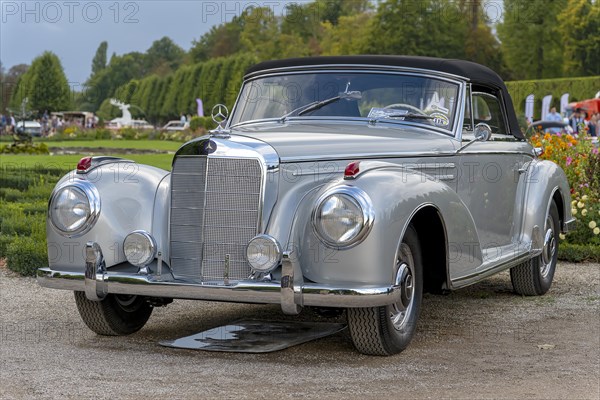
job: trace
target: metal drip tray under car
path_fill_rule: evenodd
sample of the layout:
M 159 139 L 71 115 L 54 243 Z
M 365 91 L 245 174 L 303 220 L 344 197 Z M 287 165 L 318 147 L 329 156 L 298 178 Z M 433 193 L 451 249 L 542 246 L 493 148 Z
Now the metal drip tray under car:
M 177 348 L 212 351 L 229 352 L 264 353 L 282 350 L 303 343 L 335 334 L 346 328 L 345 324 L 333 323 L 282 321 L 240 320 L 230 324 L 210 329 L 196 334 L 173 340 L 168 340 L 159 342 L 162 346 Z

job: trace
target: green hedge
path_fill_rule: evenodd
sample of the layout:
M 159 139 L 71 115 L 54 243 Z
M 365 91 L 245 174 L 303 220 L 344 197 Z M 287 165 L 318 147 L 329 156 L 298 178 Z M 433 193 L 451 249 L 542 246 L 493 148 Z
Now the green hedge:
M 162 78 L 154 75 L 138 80 L 133 80 L 117 89 L 114 97 L 131 104 L 143 112 L 143 117 L 152 122 L 164 121 L 172 119 L 178 119 L 182 113 L 188 115 L 197 115 L 196 97 L 202 99 L 204 115 L 209 115 L 214 105 L 220 103 L 226 104 L 230 109 L 236 99 L 245 71 L 256 62 L 256 57 L 246 54 L 241 54 L 233 56 L 218 58 L 202 63 L 183 66 L 169 76 Z M 106 119 L 119 113 L 118 108 L 108 105 L 108 99 L 103 102 L 98 114 Z M 132 106 L 132 114 L 136 112 Z
M 6 251 L 7 267 L 11 270 L 26 276 L 35 276 L 37 268 L 48 267 L 48 257 L 46 247 L 45 239 L 25 236 L 19 236 L 14 238 L 12 242 L 8 246 Z
M 47 266 L 46 229 L 45 224 L 48 198 L 52 189 L 65 171 L 54 168 L 40 167 L 31 169 L 23 168 L 2 168 L 0 178 L 1 187 L 0 192 L 0 258 L 6 258 L 8 268 L 23 275 L 34 275 L 37 268 Z
M 559 247 L 559 251 L 558 258 L 561 260 L 571 262 L 579 262 L 588 261 L 593 262 L 600 263 L 600 246 L 596 245 L 588 245 L 574 244 L 561 242 Z
M 591 76 L 593 77 L 575 78 L 567 78 L 536 80 L 519 81 L 505 82 L 513 100 L 515 109 L 518 115 L 523 115 L 525 110 L 525 100 L 528 95 L 534 94 L 535 98 L 534 113 L 536 119 L 540 119 L 542 98 L 548 95 L 553 95 L 553 105 L 560 109 L 560 97 L 565 93 L 570 93 L 569 102 L 578 101 L 593 98 L 600 89 L 600 76 Z

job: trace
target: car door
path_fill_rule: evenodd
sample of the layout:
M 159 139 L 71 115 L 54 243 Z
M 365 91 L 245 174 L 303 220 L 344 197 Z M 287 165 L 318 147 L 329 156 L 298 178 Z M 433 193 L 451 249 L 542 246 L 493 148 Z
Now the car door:
M 525 163 L 531 159 L 527 154 L 531 147 L 525 142 L 514 137 L 508 129 L 506 114 L 500 94 L 491 90 L 472 92 L 470 105 L 466 107 L 465 119 L 467 128 L 463 132 L 463 141 L 459 159 L 460 173 L 457 190 L 459 195 L 470 211 L 478 232 L 479 242 L 483 255 L 483 268 L 514 256 L 518 248 L 518 239 L 520 232 L 522 205 L 524 197 Z M 492 135 L 488 140 L 480 141 L 475 139 L 472 128 L 479 124 L 487 124 L 491 129 Z

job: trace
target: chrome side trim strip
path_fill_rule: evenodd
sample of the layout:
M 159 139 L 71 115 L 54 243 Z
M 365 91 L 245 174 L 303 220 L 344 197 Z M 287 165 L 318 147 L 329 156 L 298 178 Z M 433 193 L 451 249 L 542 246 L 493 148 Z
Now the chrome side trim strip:
M 418 152 L 408 153 L 391 152 L 389 153 L 381 153 L 343 154 L 327 156 L 305 156 L 281 157 L 281 163 L 288 163 L 312 161 L 332 161 L 355 160 L 379 158 L 395 158 L 399 159 L 404 158 L 415 158 L 438 157 L 448 157 L 455 156 L 455 152 L 444 152 L 422 153 Z
M 106 285 L 107 293 L 137 295 L 156 297 L 247 303 L 282 304 L 281 282 L 274 282 L 246 281 L 233 282 L 228 286 L 224 286 L 205 284 L 195 284 L 176 281 L 159 280 L 156 276 L 108 272 L 104 272 L 102 276 L 102 281 Z M 308 306 L 335 307 L 346 308 L 374 307 L 392 304 L 400 301 L 400 292 L 397 286 L 366 286 L 362 285 L 352 286 L 348 285 L 340 286 L 314 283 L 294 284 L 294 301 L 298 304 L 301 295 L 301 304 Z M 52 270 L 48 268 L 40 268 L 37 273 L 37 281 L 42 287 L 76 291 L 85 291 L 85 271 L 72 272 Z
M 457 278 L 451 281 L 452 289 L 456 289 L 470 285 L 480 281 L 485 278 L 493 275 L 506 269 L 511 268 L 528 260 L 536 255 L 535 252 L 531 252 L 527 251 L 516 258 L 511 260 L 494 266 L 483 271 Z

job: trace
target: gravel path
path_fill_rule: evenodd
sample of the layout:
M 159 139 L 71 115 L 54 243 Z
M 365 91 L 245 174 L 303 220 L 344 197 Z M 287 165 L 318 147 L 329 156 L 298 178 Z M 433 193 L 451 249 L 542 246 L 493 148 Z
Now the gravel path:
M 0 269 L 0 398 L 146 399 L 213 398 L 395 398 L 518 399 L 529 398 L 552 399 L 600 399 L 600 264 L 560 264 L 554 284 L 547 296 L 531 298 L 512 295 L 509 274 L 503 273 L 481 283 L 446 296 L 426 296 L 416 338 L 406 351 L 394 357 L 368 357 L 355 352 L 346 331 L 330 337 L 271 354 L 230 354 L 163 348 L 156 343 L 160 340 L 181 337 L 242 318 L 284 319 L 277 307 L 186 301 L 177 301 L 165 308 L 156 309 L 148 324 L 139 333 L 126 337 L 99 337 L 90 332 L 79 318 L 71 292 L 40 288 L 33 279 L 19 277 Z M 323 320 L 309 310 L 300 315 L 306 320 Z

